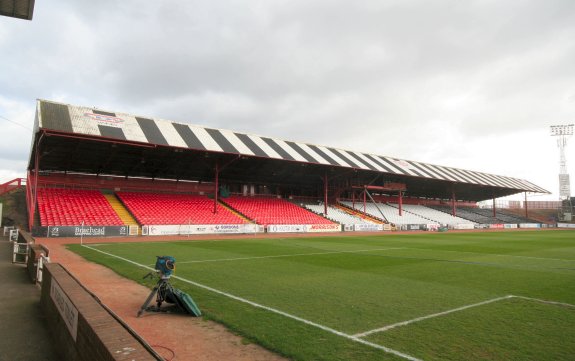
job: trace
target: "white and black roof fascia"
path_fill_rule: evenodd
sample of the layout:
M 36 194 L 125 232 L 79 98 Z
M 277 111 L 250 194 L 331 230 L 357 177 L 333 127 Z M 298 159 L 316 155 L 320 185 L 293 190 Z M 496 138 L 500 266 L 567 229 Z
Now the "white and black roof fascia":
M 212 152 L 219 152 L 274 159 L 374 171 L 384 173 L 468 184 L 505 188 L 538 193 L 549 193 L 548 191 L 525 180 L 480 172 L 406 160 L 391 157 L 293 141 L 236 132 L 231 130 L 216 129 L 152 118 L 99 110 L 87 107 L 69 105 L 43 100 L 38 100 L 36 132 L 40 129 L 87 136 L 101 137 L 126 141 Z

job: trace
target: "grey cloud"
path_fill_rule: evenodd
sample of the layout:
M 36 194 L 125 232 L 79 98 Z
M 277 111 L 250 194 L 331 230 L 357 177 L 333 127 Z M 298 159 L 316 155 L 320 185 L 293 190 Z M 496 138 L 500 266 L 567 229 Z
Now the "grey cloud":
M 4 96 L 32 104 L 37 97 L 204 125 L 359 150 L 436 163 L 462 161 L 451 156 L 457 146 L 461 157 L 476 158 L 476 150 L 466 146 L 479 139 L 494 140 L 498 134 L 531 131 L 553 123 L 572 122 L 575 106 L 575 43 L 575 2 L 570 0 L 476 1 L 316 1 L 290 0 L 232 2 L 228 1 L 155 2 L 66 0 L 51 4 L 37 2 L 34 21 L 26 23 L 0 21 L 0 50 L 11 55 L 1 59 L 0 86 Z

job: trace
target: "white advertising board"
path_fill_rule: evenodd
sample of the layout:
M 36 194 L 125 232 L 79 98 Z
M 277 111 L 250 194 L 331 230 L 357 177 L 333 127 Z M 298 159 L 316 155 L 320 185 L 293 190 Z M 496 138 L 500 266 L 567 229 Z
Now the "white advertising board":
M 339 224 L 334 223 L 332 224 L 318 224 L 306 225 L 305 229 L 307 231 L 305 232 L 315 233 L 336 232 L 342 231 L 341 230 L 341 225 Z
M 474 224 L 470 223 L 460 223 L 462 224 L 457 224 L 453 226 L 454 229 L 459 230 L 465 230 L 474 229 Z
M 267 228 L 267 232 L 270 233 L 301 233 L 306 232 L 306 230 L 305 225 L 268 225 Z
M 383 231 L 385 225 L 381 224 L 354 224 L 353 226 L 353 230 L 357 232 L 362 232 L 367 231 L 365 232 L 376 231 Z
M 238 224 L 236 225 L 147 225 L 142 227 L 142 234 L 151 236 L 164 235 L 213 234 L 245 234 L 260 233 L 264 232 L 264 226 L 253 224 Z M 338 232 L 342 231 L 342 225 L 334 223 L 332 224 L 293 225 L 267 225 L 267 232 L 272 233 L 315 233 Z M 366 226 L 361 230 L 370 231 L 380 231 L 384 229 L 384 225 L 361 225 Z M 349 230 L 354 230 L 353 226 L 350 225 Z
M 523 228 L 540 228 L 540 224 L 534 223 L 522 223 L 518 225 L 520 226 L 518 227 Z
M 438 231 L 438 230 L 440 227 L 440 225 L 436 223 L 432 223 L 434 224 L 428 224 L 426 225 L 426 229 L 429 231 Z
M 203 234 L 232 234 L 255 233 L 263 232 L 262 226 L 251 224 L 232 224 L 230 225 L 148 225 L 142 227 L 142 234 L 154 236 L 157 235 L 185 235 L 192 234 L 196 235 Z
M 267 233 L 314 233 L 337 232 L 341 231 L 341 224 L 323 224 L 301 225 L 267 225 Z
M 136 236 L 138 235 L 139 227 L 140 226 L 134 225 L 130 225 L 129 228 L 129 235 L 132 236 Z

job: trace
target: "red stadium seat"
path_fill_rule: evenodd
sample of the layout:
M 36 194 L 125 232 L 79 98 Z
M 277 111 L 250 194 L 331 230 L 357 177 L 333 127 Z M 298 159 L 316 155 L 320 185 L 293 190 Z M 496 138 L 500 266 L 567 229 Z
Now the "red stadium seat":
M 219 204 L 217 206 L 217 212 L 213 214 L 214 206 L 214 201 L 205 196 L 199 195 L 177 194 L 144 193 L 132 192 L 117 192 L 118 196 L 138 221 L 141 225 L 182 225 L 189 224 L 200 225 L 223 224 L 242 224 L 247 222 Z
M 74 226 L 83 224 L 91 226 L 111 226 L 124 224 L 102 193 L 96 190 L 85 190 L 54 188 L 38 188 L 38 208 L 40 216 L 40 222 L 42 226 Z
M 277 224 L 331 224 L 332 222 L 316 214 L 283 199 L 274 198 L 252 197 L 229 197 L 222 200 L 231 207 L 257 223 L 262 225 Z

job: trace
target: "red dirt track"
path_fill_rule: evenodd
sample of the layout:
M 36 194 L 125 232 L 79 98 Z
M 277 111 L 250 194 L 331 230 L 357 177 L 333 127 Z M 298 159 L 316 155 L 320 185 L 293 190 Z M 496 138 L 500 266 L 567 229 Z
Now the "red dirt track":
M 185 315 L 144 313 L 139 319 L 135 316 L 150 293 L 149 289 L 133 281 L 121 277 L 106 267 L 89 262 L 65 248 L 64 244 L 79 243 L 77 238 L 40 238 L 35 241 L 48 247 L 51 262 L 60 263 L 69 271 L 89 290 L 154 348 L 157 353 L 169 361 L 187 361 L 191 360 L 214 361 L 228 360 L 249 361 L 279 361 L 285 359 L 255 344 L 242 344 L 242 338 L 231 333 L 225 327 L 214 322 L 192 317 Z M 182 240 L 181 237 L 142 237 L 85 239 L 84 243 L 131 242 Z

